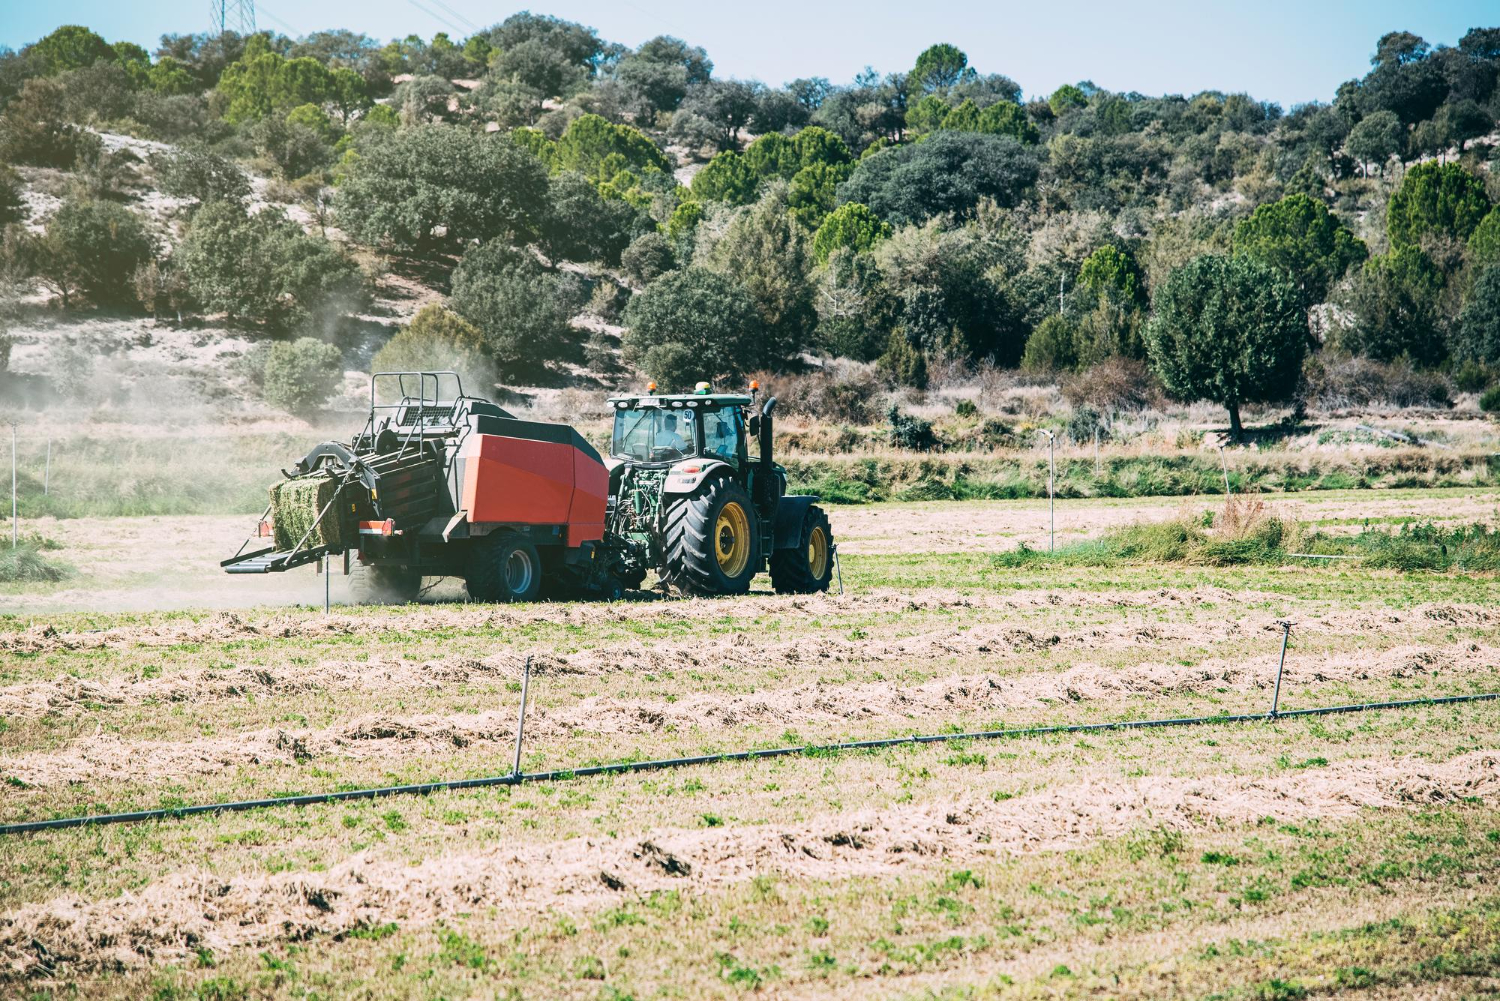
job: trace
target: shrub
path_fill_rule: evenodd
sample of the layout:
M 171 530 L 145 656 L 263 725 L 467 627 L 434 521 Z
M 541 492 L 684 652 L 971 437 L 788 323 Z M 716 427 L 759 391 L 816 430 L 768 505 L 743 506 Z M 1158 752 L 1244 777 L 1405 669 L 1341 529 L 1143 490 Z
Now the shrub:
M 904 145 L 862 158 L 848 181 L 839 187 L 840 202 L 859 202 L 869 206 L 877 216 L 894 225 L 923 222 L 934 216 L 950 213 L 959 216 L 970 216 L 983 198 L 992 199 L 1002 207 L 1017 204 L 1023 192 L 1035 182 L 1039 170 L 1036 157 L 1012 137 L 942 130 L 923 142 Z
M 1455 386 L 1460 392 L 1482 392 L 1495 381 L 1495 374 L 1486 364 L 1469 360 L 1459 365 L 1453 372 L 1452 379 Z
M 1059 372 L 1072 369 L 1077 362 L 1074 325 L 1062 314 L 1054 313 L 1047 316 L 1027 340 L 1021 361 L 1021 367 L 1030 371 L 1041 372 Z
M 591 290 L 587 304 L 586 310 L 609 324 L 618 324 L 631 297 L 630 290 L 617 284 L 612 280 L 605 278 L 596 282 Z
M 939 444 L 930 421 L 902 412 L 896 403 L 892 402 L 887 409 L 886 417 L 891 443 L 894 447 L 919 451 L 931 451 Z
M 1161 388 L 1143 362 L 1131 358 L 1115 357 L 1106 360 L 1080 373 L 1070 376 L 1063 381 L 1061 388 L 1064 398 L 1075 407 L 1087 406 L 1104 413 L 1144 410 L 1161 402 Z
M 581 305 L 581 288 L 576 280 L 548 272 L 531 254 L 497 239 L 467 251 L 454 271 L 452 281 L 452 303 L 455 310 L 481 330 L 491 356 L 503 377 L 543 371 L 547 362 L 562 356 L 570 343 L 570 320 Z
M 625 314 L 624 352 L 627 361 L 639 366 L 664 386 L 690 386 L 697 381 L 741 376 L 754 365 L 762 326 L 754 302 L 744 288 L 730 277 L 705 268 L 691 267 L 665 274 L 633 298 Z
M 82 130 L 66 121 L 63 110 L 66 96 L 63 89 L 55 80 L 35 78 L 26 81 L 19 96 L 8 105 L 0 116 L 0 162 L 70 169 L 86 146 L 99 147 L 100 141 L 97 136 Z
M 273 345 L 266 359 L 263 390 L 267 402 L 293 413 L 304 413 L 325 402 L 343 380 L 341 352 L 334 346 L 310 337 L 303 337 L 291 342 L 280 342 Z
M 264 323 L 275 329 L 290 329 L 322 319 L 330 319 L 362 307 L 368 295 L 365 279 L 358 266 L 328 240 L 308 235 L 278 211 L 267 209 L 249 217 L 239 203 L 213 202 L 196 212 L 183 242 L 174 255 L 186 275 L 190 292 L 205 310 L 226 312 L 231 318 Z
M 12 169 L 0 162 L 0 228 L 9 223 L 21 221 L 25 215 L 25 203 L 22 196 L 20 179 Z
M 1480 409 L 1484 412 L 1489 413 L 1500 413 L 1500 386 L 1496 386 L 1491 388 L 1482 395 L 1479 402 Z
M 912 345 L 906 335 L 900 331 L 893 331 L 888 340 L 886 352 L 877 360 L 878 367 L 898 384 L 924 390 L 928 383 L 928 365 L 925 353 Z
M 874 422 L 878 414 L 879 399 L 883 388 L 870 365 L 846 365 L 838 370 L 825 368 L 802 375 L 783 375 L 761 373 L 756 376 L 766 394 L 777 396 L 779 411 L 787 414 L 847 424 L 866 425 Z
M 197 199 L 201 203 L 216 201 L 242 202 L 250 193 L 250 184 L 245 174 L 232 160 L 199 146 L 189 145 L 178 149 L 174 154 L 152 156 L 152 163 L 162 190 L 176 197 Z
M 1452 401 L 1449 383 L 1441 373 L 1417 369 L 1407 360 L 1384 364 L 1365 358 L 1337 358 L 1325 356 L 1309 360 L 1304 370 L 1308 398 L 1322 409 L 1338 409 L 1384 403 L 1398 407 L 1448 407 Z
M 395 131 L 373 130 L 367 133 L 339 189 L 335 204 L 339 224 L 361 242 L 425 251 L 500 237 L 514 240 L 534 237 L 547 211 L 548 182 L 546 169 L 538 159 L 507 136 L 479 134 L 445 125 L 421 125 Z
M 608 378 L 617 374 L 620 368 L 617 351 L 613 339 L 603 331 L 595 330 L 584 343 L 584 363 L 592 371 Z
M 825 263 L 833 252 L 843 248 L 858 253 L 867 251 L 891 235 L 891 227 L 866 206 L 857 202 L 847 202 L 830 212 L 817 228 L 813 243 L 813 257 L 819 263 Z
M 1455 354 L 1466 359 L 1492 365 L 1500 364 L 1500 264 L 1493 264 L 1484 268 L 1475 284 L 1463 309 L 1455 341 Z
M 788 212 L 787 188 L 778 180 L 754 206 L 736 215 L 721 238 L 706 256 L 708 264 L 731 278 L 750 295 L 760 319 L 759 337 L 748 346 L 749 354 L 742 363 L 753 368 L 782 368 L 810 347 L 817 320 L 813 289 L 807 280 L 807 237 Z
M 329 143 L 317 129 L 278 115 L 271 115 L 256 123 L 251 130 L 251 137 L 257 151 L 274 166 L 276 173 L 284 180 L 296 179 L 328 166 L 333 161 L 333 151 Z
M 1415 247 L 1404 247 L 1384 256 L 1370 259 L 1353 278 L 1343 302 L 1353 322 L 1334 331 L 1334 343 L 1344 350 L 1385 362 L 1404 356 L 1426 364 L 1438 362 L 1445 352 L 1444 325 L 1438 304 L 1444 276 L 1427 254 Z
M 373 371 L 432 371 L 451 370 L 458 373 L 468 389 L 481 393 L 495 382 L 495 373 L 486 353 L 483 335 L 476 326 L 441 305 L 430 304 L 423 309 L 374 355 L 371 364 Z
M 703 359 L 685 342 L 667 342 L 652 346 L 639 357 L 638 366 L 666 392 L 684 392 L 713 371 L 705 367 Z
M 621 267 L 626 277 L 638 286 L 644 287 L 663 274 L 675 268 L 675 256 L 667 239 L 660 233 L 653 231 L 640 236 L 629 245 L 621 256 Z
M 1483 181 L 1455 163 L 1441 164 L 1426 162 L 1411 167 L 1404 175 L 1400 186 L 1392 196 L 1387 207 L 1387 229 L 1392 248 L 1416 247 L 1425 235 L 1435 233 L 1450 235 L 1466 241 L 1492 207 Z
M 541 223 L 541 238 L 551 258 L 584 262 L 599 261 L 609 265 L 619 263 L 622 253 L 629 244 L 637 213 L 630 204 L 620 199 L 603 197 L 595 186 L 581 174 L 569 171 L 552 177 L 549 186 L 549 207 Z
M 45 233 L 28 242 L 29 269 L 48 287 L 58 294 L 65 309 L 70 305 L 73 295 L 81 291 L 95 303 L 121 304 L 134 301 L 131 279 L 137 267 L 152 257 L 153 244 L 138 216 L 116 203 L 99 200 L 67 200 L 48 221 Z
M 1108 437 L 1107 424 L 1100 412 L 1086 404 L 1075 408 L 1067 421 L 1066 432 L 1070 440 L 1075 443 L 1081 443 L 1091 440 L 1097 433 L 1101 439 Z

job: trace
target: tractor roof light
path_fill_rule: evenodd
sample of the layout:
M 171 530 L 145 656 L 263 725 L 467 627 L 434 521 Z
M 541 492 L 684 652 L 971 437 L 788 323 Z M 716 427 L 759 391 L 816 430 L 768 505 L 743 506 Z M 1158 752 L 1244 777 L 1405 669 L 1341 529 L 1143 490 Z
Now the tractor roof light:
M 694 388 L 695 395 L 708 395 L 711 391 L 711 384 L 706 381 L 699 381 Z
M 647 385 L 647 392 L 654 392 L 657 388 L 657 383 L 654 381 L 649 381 Z

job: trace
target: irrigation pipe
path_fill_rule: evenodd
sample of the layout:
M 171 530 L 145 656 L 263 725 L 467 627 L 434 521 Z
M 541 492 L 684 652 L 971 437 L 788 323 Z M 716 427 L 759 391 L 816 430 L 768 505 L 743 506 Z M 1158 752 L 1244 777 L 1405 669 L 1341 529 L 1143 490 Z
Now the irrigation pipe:
M 274 807 L 314 805 L 406 795 L 427 795 L 437 792 L 571 780 L 576 778 L 633 773 L 704 764 L 875 749 L 905 745 L 1143 729 L 1176 726 L 1256 722 L 1299 717 L 1485 701 L 1500 699 L 1500 692 L 1368 703 L 1262 713 L 1153 719 L 920 735 L 820 745 L 807 745 L 671 758 L 477 778 L 181 807 L 17 823 L 0 826 L 0 836 L 91 826 L 149 821 L 223 812 L 237 812 Z

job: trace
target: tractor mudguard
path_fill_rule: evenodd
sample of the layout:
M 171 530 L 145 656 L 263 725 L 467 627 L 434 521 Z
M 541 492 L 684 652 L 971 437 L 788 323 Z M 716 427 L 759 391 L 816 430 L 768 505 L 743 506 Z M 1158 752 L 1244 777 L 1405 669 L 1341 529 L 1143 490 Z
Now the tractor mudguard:
M 773 539 L 773 548 L 777 550 L 801 547 L 802 543 L 802 530 L 808 507 L 820 500 L 819 495 L 788 495 L 781 498 L 777 508 Z
M 662 489 L 664 494 L 684 494 L 694 492 L 709 479 L 725 472 L 732 472 L 731 467 L 725 462 L 713 459 L 694 458 L 678 462 L 670 468 Z

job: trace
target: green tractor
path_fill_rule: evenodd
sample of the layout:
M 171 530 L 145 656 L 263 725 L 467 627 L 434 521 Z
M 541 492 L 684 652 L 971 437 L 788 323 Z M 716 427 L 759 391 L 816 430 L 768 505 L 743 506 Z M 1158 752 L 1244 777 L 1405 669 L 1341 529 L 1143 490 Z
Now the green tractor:
M 812 495 L 786 495 L 786 471 L 772 460 L 774 396 L 757 408 L 754 395 L 714 394 L 702 383 L 694 394 L 621 396 L 610 398 L 615 420 L 609 458 L 604 461 L 609 471 L 607 532 L 623 550 L 619 575 L 627 587 L 638 587 L 649 569 L 681 592 L 698 595 L 745 594 L 756 574 L 768 570 L 777 593 L 812 593 L 828 590 L 834 571 L 835 547 L 827 516 Z

